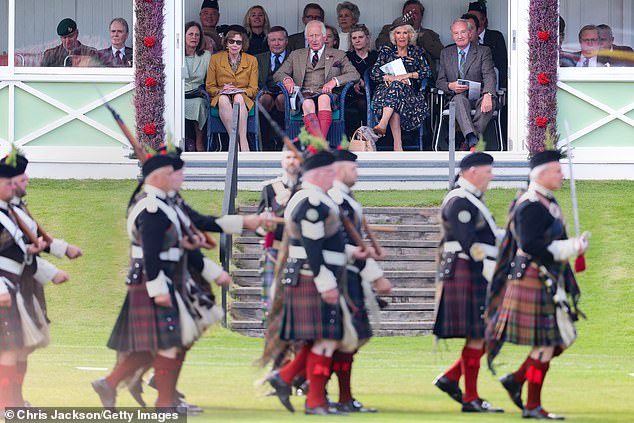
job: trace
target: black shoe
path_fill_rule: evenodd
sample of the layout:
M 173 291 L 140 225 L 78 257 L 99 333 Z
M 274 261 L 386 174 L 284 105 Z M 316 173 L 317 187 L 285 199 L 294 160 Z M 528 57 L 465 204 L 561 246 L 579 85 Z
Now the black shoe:
M 434 385 L 447 394 L 458 403 L 462 404 L 462 399 L 463 395 L 458 383 L 449 379 L 441 373 L 433 382 Z
M 128 385 L 128 389 L 130 393 L 133 398 L 142 408 L 146 408 L 147 405 L 142 396 L 143 392 L 142 384 L 140 378 L 139 378 L 135 380 L 135 381 L 132 385 Z
M 540 406 L 533 409 L 524 409 L 522 415 L 523 418 L 529 418 L 549 420 L 564 420 L 566 417 L 550 413 L 545 410 Z
M 479 398 L 469 402 L 463 403 L 462 412 L 490 412 L 501 413 L 505 411 L 501 408 L 494 407 L 489 403 L 485 400 Z
M 294 408 L 290 401 L 291 389 L 291 385 L 282 380 L 280 376 L 278 371 L 274 371 L 267 379 L 267 380 L 275 390 L 275 393 L 284 407 L 291 412 L 295 412 Z
M 336 407 L 331 405 L 327 406 L 321 406 L 312 408 L 305 406 L 305 415 L 320 415 L 322 416 L 333 415 L 348 416 L 348 413 L 341 411 Z
M 344 412 L 352 413 L 356 412 L 365 413 L 375 413 L 379 411 L 375 408 L 367 408 L 361 403 L 355 399 L 353 399 L 348 402 L 344 404 L 339 404 L 338 409 Z
M 102 378 L 91 382 L 92 387 L 98 395 L 104 408 L 114 408 L 116 399 L 116 389 L 109 385 L 105 378 Z
M 146 383 L 147 385 L 156 390 L 157 390 L 157 388 L 154 374 L 153 374 L 147 379 Z M 181 401 L 185 399 L 185 394 L 181 393 L 180 391 L 176 390 L 176 394 L 178 402 L 179 401 Z
M 183 413 L 181 415 L 193 416 L 197 416 L 202 414 L 204 411 L 202 408 L 196 405 L 187 403 L 183 401 L 180 401 L 176 406 L 177 410 L 179 410 L 179 413 Z
M 499 379 L 501 383 L 508 393 L 513 403 L 521 410 L 525 409 L 524 408 L 521 396 L 522 384 L 516 382 L 512 374 L 507 374 L 507 375 Z

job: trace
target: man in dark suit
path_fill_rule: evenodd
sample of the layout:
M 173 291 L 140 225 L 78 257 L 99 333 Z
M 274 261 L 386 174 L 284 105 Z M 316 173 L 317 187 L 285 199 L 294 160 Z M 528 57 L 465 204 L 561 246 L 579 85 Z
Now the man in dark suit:
M 597 25 L 597 27 L 599 38 L 599 46 L 600 48 L 598 60 L 611 67 L 621 67 L 634 66 L 634 51 L 631 47 L 615 45 L 613 33 L 611 27 L 605 24 Z
M 307 130 L 314 135 L 322 134 L 326 138 L 332 122 L 332 108 L 339 98 L 333 91 L 349 82 L 358 80 L 360 76 L 343 51 L 326 47 L 326 27 L 321 21 L 311 21 L 306 25 L 305 34 L 310 47 L 294 51 L 274 75 L 275 82 L 282 82 L 285 88 L 290 93 L 294 93 L 294 86 L 299 86 L 304 99 L 301 106 L 303 114 L 303 119 Z M 319 128 L 315 127 L 318 121 Z
M 569 58 L 566 63 L 561 60 L 562 55 L 560 51 L 560 66 L 577 67 L 603 67 L 608 65 L 603 61 L 607 58 L 598 56 L 599 52 L 599 33 L 597 27 L 594 25 L 584 25 L 579 32 L 578 38 L 581 49 L 580 51 L 572 52 L 565 52 L 565 57 Z
M 256 55 L 258 62 L 258 86 L 263 92 L 259 99 L 261 107 L 265 108 L 282 127 L 284 118 L 284 97 L 276 83 L 273 76 L 289 56 L 287 49 L 288 43 L 288 34 L 285 28 L 280 26 L 273 26 L 267 35 L 268 51 Z M 262 131 L 262 142 L 265 150 L 278 150 L 276 143 L 272 136 L 268 122 L 260 118 Z
M 325 13 L 322 7 L 316 3 L 308 3 L 304 8 L 302 18 L 303 25 L 306 26 L 311 21 L 316 20 L 322 22 L 324 22 Z M 289 52 L 308 47 L 308 42 L 305 37 L 304 30 L 290 36 L 288 42 L 288 48 Z
M 485 45 L 490 47 L 494 64 L 499 73 L 499 87 L 504 89 L 507 85 L 507 72 L 508 62 L 507 49 L 504 37 L 502 33 L 498 31 L 489 29 L 488 24 L 487 11 L 486 6 L 477 1 L 469 3 L 468 13 L 477 17 L 479 21 L 478 35 L 479 39 L 477 43 Z
M 128 22 L 122 18 L 114 18 L 111 22 L 109 27 L 111 42 L 111 46 L 107 48 L 98 51 L 98 54 L 104 66 L 111 67 L 132 67 L 133 61 L 133 50 L 125 45 L 129 32 Z
M 430 29 L 422 27 L 422 22 L 425 10 L 425 8 L 419 0 L 407 0 L 404 4 L 402 11 L 403 16 L 409 16 L 411 25 L 417 33 L 417 45 L 425 50 L 425 56 L 432 69 L 434 77 L 437 75 L 437 68 L 436 64 L 440 56 L 443 45 L 438 34 L 434 31 Z M 383 27 L 376 40 L 376 46 L 377 50 L 390 43 L 389 34 L 393 24 L 383 25 Z
M 469 42 L 469 35 L 471 23 L 463 19 L 456 19 L 451 26 L 452 35 L 455 45 L 443 49 L 440 56 L 438 76 L 435 86 L 447 93 L 448 98 L 455 101 L 456 109 L 456 119 L 459 127 L 466 141 L 460 149 L 465 150 L 474 149 L 479 137 L 485 130 L 492 117 L 492 113 L 496 105 L 495 74 L 490 47 Z M 457 84 L 458 79 L 462 79 L 481 83 L 481 97 L 475 102 L 470 102 L 468 96 L 468 85 Z M 475 107 L 475 115 L 471 118 L 470 111 Z

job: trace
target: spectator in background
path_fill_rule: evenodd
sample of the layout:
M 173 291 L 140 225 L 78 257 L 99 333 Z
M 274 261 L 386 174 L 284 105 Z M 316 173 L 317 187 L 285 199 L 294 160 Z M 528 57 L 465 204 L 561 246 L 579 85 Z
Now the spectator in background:
M 258 83 L 259 89 L 263 92 L 259 99 L 261 107 L 267 110 L 276 121 L 283 127 L 284 115 L 284 96 L 275 81 L 273 76 L 290 55 L 287 50 L 288 42 L 288 34 L 285 28 L 280 26 L 275 26 L 270 29 L 267 38 L 269 51 L 257 55 L 258 65 Z M 260 119 L 262 134 L 262 144 L 264 150 L 277 150 L 268 122 L 264 119 Z
M 98 51 L 99 58 L 104 66 L 111 67 L 132 67 L 133 61 L 133 50 L 125 45 L 129 34 L 129 27 L 127 21 L 123 18 L 118 17 L 113 19 L 109 25 L 109 29 L 111 42 L 111 46 L 107 48 Z
M 479 43 L 479 33 L 480 23 L 477 16 L 470 13 L 466 13 L 461 16 L 461 18 L 470 21 L 472 25 L 469 30 L 469 36 L 470 42 Z
M 577 59 L 573 52 L 565 51 L 562 48 L 565 37 L 565 20 L 559 15 L 559 67 L 575 67 Z
M 256 55 L 268 50 L 267 39 L 267 35 L 270 29 L 270 21 L 268 15 L 262 6 L 256 5 L 249 8 L 244 18 L 243 23 L 249 37 L 249 48 L 248 53 L 252 55 Z
M 615 45 L 613 33 L 611 27 L 606 24 L 601 24 L 597 26 L 599 38 L 599 45 L 600 49 L 599 54 L 598 61 L 606 64 L 606 66 L 617 67 L 634 66 L 634 51 L 631 47 Z
M 339 49 L 340 44 L 340 40 L 339 35 L 336 28 L 332 26 L 328 25 L 326 25 L 326 29 L 327 33 L 326 38 L 326 46 L 330 48 Z
M 70 18 L 65 18 L 59 22 L 57 29 L 57 33 L 61 41 L 61 45 L 49 49 L 44 52 L 41 67 L 70 67 L 74 66 L 73 56 L 89 58 L 95 58 L 98 52 L 93 47 L 85 46 L 78 40 L 79 33 L 76 22 Z M 77 60 L 74 61 L 79 65 L 83 63 L 90 62 L 94 64 L 92 60 Z
M 346 101 L 346 133 L 350 139 L 356 128 L 367 124 L 367 103 L 365 95 L 365 85 L 363 77 L 366 71 L 371 68 L 377 60 L 378 54 L 376 50 L 370 50 L 371 34 L 366 26 L 357 24 L 351 27 L 349 32 L 350 36 L 350 41 L 346 55 L 361 77 L 359 81 L 354 85 L 353 89 L 348 91 L 348 97 Z
M 338 25 L 340 29 L 339 34 L 339 49 L 343 51 L 349 51 L 349 44 L 350 28 L 354 25 L 358 23 L 360 16 L 360 11 L 357 5 L 348 1 L 345 1 L 337 5 L 337 15 Z
M 377 125 L 373 128 L 375 133 L 380 136 L 384 136 L 389 123 L 394 142 L 394 151 L 403 151 L 401 131 L 411 131 L 419 127 L 429 115 L 429 107 L 426 100 L 424 91 L 420 90 L 421 80 L 432 77 L 431 69 L 426 60 L 423 49 L 416 45 L 417 34 L 408 20 L 398 19 L 392 26 L 389 35 L 391 44 L 382 46 L 378 54 L 378 58 L 371 71 L 371 77 L 376 87 L 372 100 L 374 113 L 380 119 Z M 384 72 L 380 67 L 397 59 L 401 59 L 407 72 L 402 75 L 391 75 Z
M 482 2 L 477 1 L 469 3 L 468 13 L 476 16 L 479 21 L 478 30 L 479 44 L 489 46 L 491 50 L 494 65 L 498 71 L 499 75 L 499 87 L 504 89 L 507 85 L 507 74 L 508 60 L 507 49 L 504 37 L 502 33 L 498 31 L 489 29 L 488 27 L 487 8 Z
M 598 57 L 599 47 L 599 39 L 598 30 L 595 25 L 585 25 L 579 32 L 578 38 L 581 49 L 580 51 L 573 53 L 575 59 L 575 67 L 600 67 L 605 66 L 605 63 L 601 62 Z
M 440 53 L 443 48 L 439 35 L 431 29 L 422 27 L 422 23 L 424 15 L 425 9 L 422 3 L 418 0 L 407 0 L 402 9 L 402 16 L 406 15 L 411 16 L 411 24 L 417 34 L 416 44 L 423 49 L 428 63 L 432 70 L 434 77 L 436 74 L 436 63 L 440 57 Z M 377 51 L 382 46 L 390 44 L 390 34 L 392 25 L 388 24 L 383 27 L 376 41 L 376 45 Z
M 464 136 L 465 140 L 460 149 L 464 151 L 470 150 L 474 151 L 480 135 L 484 132 L 493 115 L 493 111 L 496 106 L 495 72 L 490 48 L 470 41 L 469 36 L 471 22 L 463 19 L 455 19 L 451 26 L 451 32 L 455 45 L 446 47 L 441 53 L 436 87 L 444 91 L 447 97 L 447 104 L 453 100 L 455 104 L 457 125 Z M 470 101 L 468 95 L 469 86 L 457 83 L 459 79 L 469 80 L 481 83 L 480 97 L 475 101 Z M 472 109 L 476 111 L 472 117 L 471 113 Z
M 222 48 L 222 39 L 219 35 L 216 29 L 219 21 L 219 6 L 217 0 L 204 0 L 201 6 L 199 17 L 205 40 L 205 48 L 213 53 L 220 51 Z
M 325 13 L 322 7 L 316 3 L 309 3 L 303 8 L 302 21 L 305 27 L 310 21 L 316 20 L 323 23 Z M 305 30 L 289 36 L 288 49 L 291 52 L 298 49 L 306 48 L 308 47 L 308 43 L 305 37 Z
M 225 35 L 223 41 L 225 50 L 211 57 L 207 73 L 206 84 L 207 91 L 211 97 L 211 107 L 218 107 L 221 120 L 228 132 L 232 126 L 232 111 L 234 103 L 239 105 L 240 113 L 238 130 L 240 150 L 244 152 L 249 150 L 247 135 L 247 126 L 248 112 L 254 105 L 254 99 L 258 90 L 258 63 L 255 57 L 246 53 L 249 47 L 246 29 L 239 25 L 231 25 Z
M 185 64 L 184 69 L 185 105 L 185 119 L 192 122 L 194 127 L 196 151 L 205 151 L 205 147 L 203 143 L 204 135 L 203 129 L 206 123 L 208 115 L 208 105 L 207 98 L 199 91 L 202 84 L 204 89 L 207 71 L 211 57 L 211 52 L 205 49 L 205 43 L 201 27 L 197 22 L 191 21 L 185 25 Z

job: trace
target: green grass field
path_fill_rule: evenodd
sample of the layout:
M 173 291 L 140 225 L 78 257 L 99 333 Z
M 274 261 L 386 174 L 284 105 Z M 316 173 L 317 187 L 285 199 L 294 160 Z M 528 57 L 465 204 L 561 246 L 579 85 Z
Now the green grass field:
M 114 353 L 104 347 L 124 297 L 128 250 L 124 214 L 128 198 L 134 186 L 133 182 L 97 181 L 37 181 L 31 183 L 28 199 L 31 211 L 50 233 L 82 247 L 85 256 L 74 262 L 53 260 L 70 273 L 72 280 L 65 285 L 47 287 L 49 314 L 52 321 L 52 346 L 31 356 L 25 387 L 25 398 L 38 406 L 98 406 L 99 402 L 89 383 L 107 373 L 114 361 Z M 548 410 L 566 415 L 573 422 L 634 422 L 634 400 L 628 399 L 634 391 L 634 309 L 630 302 L 634 295 L 630 258 L 634 257 L 632 201 L 634 182 L 579 182 L 578 186 L 582 228 L 592 232 L 587 260 L 588 270 L 578 277 L 583 291 L 581 306 L 589 319 L 578 324 L 579 339 L 571 349 L 553 362 L 543 392 L 543 403 Z M 520 411 L 516 410 L 495 378 L 483 365 L 479 386 L 480 395 L 507 410 L 502 416 L 461 415 L 458 405 L 430 384 L 433 378 L 455 360 L 461 348 L 460 342 L 440 343 L 435 353 L 431 337 L 376 338 L 357 355 L 352 390 L 360 401 L 380 409 L 377 415 L 349 416 L 347 420 L 439 422 L 461 421 L 498 422 L 520 419 Z M 179 385 L 189 401 L 206 408 L 204 415 L 190 419 L 197 422 L 251 421 L 274 422 L 316 418 L 286 412 L 275 398 L 264 396 L 266 388 L 253 385 L 265 372 L 250 365 L 261 353 L 262 340 L 243 337 L 216 327 L 189 352 Z M 364 192 L 357 195 L 365 205 L 398 206 L 438 205 L 445 193 L 441 191 L 411 191 L 407 192 Z M 198 210 L 217 214 L 221 208 L 222 192 L 191 191 L 183 195 Z M 492 190 L 486 198 L 500 225 L 505 221 L 505 210 L 515 190 Z M 525 358 L 526 348 L 507 346 L 497 362 L 500 375 L 512 370 Z M 558 196 L 572 226 L 569 191 L 565 189 Z M 240 193 L 238 203 L 255 202 L 259 193 Z M 135 406 L 127 392 L 120 392 L 118 406 Z M 145 397 L 149 404 L 155 400 L 155 393 L 147 387 Z M 294 405 L 302 412 L 303 398 L 295 398 Z M 330 390 L 336 399 L 336 383 L 331 383 Z M 217 250 L 209 255 L 217 260 Z

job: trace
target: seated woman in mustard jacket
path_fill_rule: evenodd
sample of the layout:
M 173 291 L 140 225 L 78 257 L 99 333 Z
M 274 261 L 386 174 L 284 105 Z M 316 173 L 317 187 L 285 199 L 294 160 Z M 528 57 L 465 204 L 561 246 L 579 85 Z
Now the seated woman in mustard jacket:
M 254 105 L 254 99 L 258 90 L 258 63 L 255 57 L 244 52 L 248 49 L 248 37 L 245 29 L 239 25 L 232 25 L 223 40 L 225 50 L 213 55 L 209 63 L 206 81 L 206 88 L 211 98 L 211 107 L 218 107 L 221 120 L 229 133 L 232 123 L 232 112 L 234 103 L 239 104 L 240 114 L 238 133 L 241 151 L 249 151 L 247 136 L 247 124 L 248 112 Z

